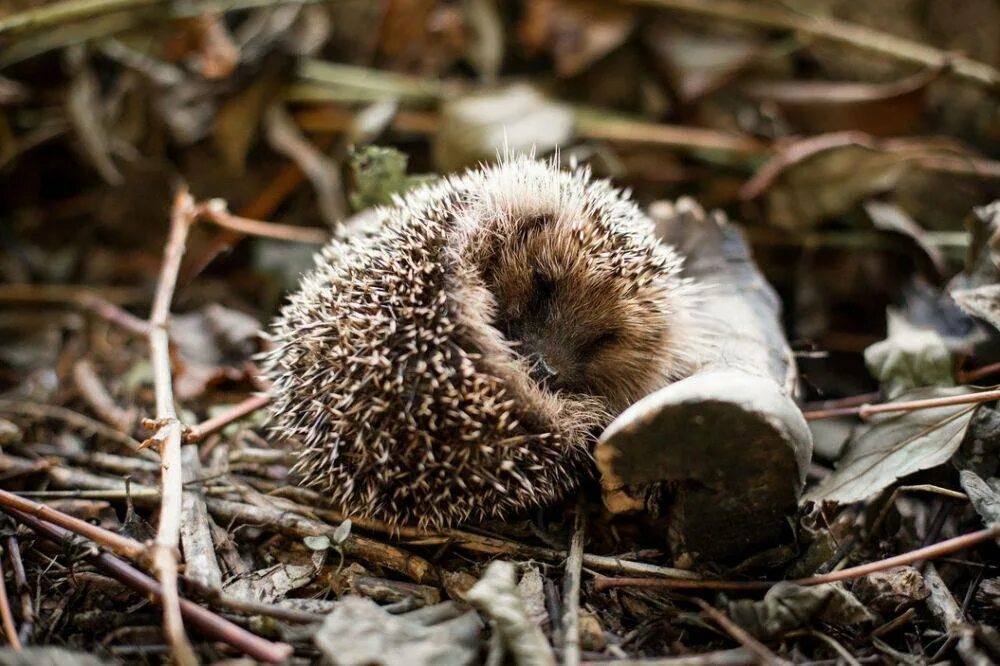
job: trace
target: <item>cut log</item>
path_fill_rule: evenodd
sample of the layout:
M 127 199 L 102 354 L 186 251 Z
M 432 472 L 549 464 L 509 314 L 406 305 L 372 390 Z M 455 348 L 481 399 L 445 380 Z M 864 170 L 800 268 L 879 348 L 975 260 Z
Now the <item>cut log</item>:
M 676 206 L 659 203 L 650 209 L 663 239 L 686 254 L 685 274 L 703 287 L 703 301 L 699 314 L 707 339 L 697 373 L 646 396 L 615 419 L 601 436 L 595 452 L 607 507 L 615 513 L 639 510 L 666 517 L 666 539 L 675 555 L 685 553 L 705 559 L 732 560 L 788 540 L 812 450 L 811 434 L 794 399 L 797 378 L 794 360 L 781 328 L 779 299 L 755 267 L 741 233 L 718 212 L 708 216 L 694 201 L 680 200 Z

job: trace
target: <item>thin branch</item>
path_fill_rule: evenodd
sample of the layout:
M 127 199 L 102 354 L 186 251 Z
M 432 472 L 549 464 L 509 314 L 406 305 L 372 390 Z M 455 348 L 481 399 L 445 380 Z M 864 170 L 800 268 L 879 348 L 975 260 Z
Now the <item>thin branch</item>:
M 20 552 L 19 542 L 16 534 L 10 534 L 5 541 L 11 564 L 15 591 L 19 596 L 21 604 L 21 616 L 22 622 L 19 637 L 22 643 L 26 643 L 31 635 L 34 627 L 35 615 L 30 591 L 25 570 Z
M 199 424 L 188 428 L 185 433 L 184 440 L 190 443 L 200 442 L 205 437 L 222 429 L 234 422 L 243 419 L 269 404 L 272 398 L 265 394 L 252 396 L 235 405 L 226 411 Z
M 22 648 L 7 594 L 3 566 L 3 547 L 0 545 L 0 622 L 7 639 L 14 651 L 20 652 Z
M 156 458 L 150 453 L 142 454 L 140 443 L 128 435 L 108 426 L 101 422 L 67 408 L 41 403 L 0 399 L 0 413 L 21 415 L 41 419 L 53 419 L 61 421 L 75 428 L 93 433 L 110 441 L 117 443 L 133 452 L 138 452 L 145 457 Z
M 928 546 L 877 561 L 824 574 L 788 581 L 803 586 L 810 586 L 858 578 L 869 574 L 899 566 L 907 565 L 924 560 L 937 558 L 981 543 L 1000 538 L 1000 523 L 995 523 L 985 529 L 953 538 Z M 677 589 L 743 590 L 766 590 L 783 581 L 746 581 L 619 578 L 598 577 L 594 583 L 597 591 L 618 587 Z
M 127 433 L 131 431 L 135 420 L 135 416 L 117 405 L 111 397 L 97 373 L 92 363 L 86 359 L 80 359 L 73 366 L 73 379 L 80 396 L 84 399 L 96 415 L 113 427 L 122 432 Z
M 586 518 L 585 506 L 582 501 L 578 502 L 568 556 L 566 560 L 563 591 L 562 640 L 564 666 L 579 666 L 581 658 L 580 649 L 579 618 L 579 607 Z
M 772 651 L 725 615 L 702 599 L 695 597 L 691 599 L 701 608 L 703 613 L 711 619 L 735 640 L 758 657 L 759 663 L 771 665 L 787 663 L 776 656 Z
M 958 78 L 992 89 L 1000 88 L 1000 73 L 993 67 L 958 54 L 948 53 L 924 44 L 870 28 L 827 17 L 809 16 L 772 5 L 764 6 L 726 0 L 627 0 L 632 3 L 747 24 L 770 29 L 780 29 L 815 38 L 851 46 L 860 49 L 888 56 L 896 60 L 929 67 L 949 67 Z
M 292 647 L 282 643 L 273 643 L 257 636 L 186 599 L 180 599 L 178 604 L 179 612 L 201 631 L 236 648 L 251 657 L 269 663 L 283 662 L 292 655 Z M 110 553 L 98 551 L 85 555 L 97 568 L 128 586 L 158 599 L 161 604 L 165 602 L 164 588 L 153 579 Z M 58 543 L 73 545 L 81 543 L 72 532 L 17 510 L 5 506 L 4 511 L 39 534 Z M 175 652 L 174 657 L 179 660 L 179 655 Z
M 312 244 L 325 244 L 329 239 L 329 232 L 319 228 L 313 228 L 262 221 L 232 214 L 228 210 L 226 203 L 220 199 L 213 199 L 198 206 L 198 212 L 202 219 L 209 221 L 222 228 L 245 235 L 264 237 L 273 239 Z
M 153 547 L 153 566 L 163 590 L 164 631 L 176 661 L 185 665 L 198 663 L 193 650 L 185 634 L 177 590 L 178 552 L 183 491 L 181 453 L 182 425 L 178 419 L 174 404 L 168 331 L 171 305 L 189 227 L 195 219 L 196 209 L 192 198 L 186 189 L 182 189 L 175 197 L 171 219 L 171 226 L 150 317 L 150 330 L 148 338 L 153 369 L 156 404 L 156 418 L 160 426 L 152 439 L 159 444 L 161 463 L 161 499 L 158 528 Z
M 1000 399 L 1000 390 L 991 390 L 975 393 L 944 397 L 919 400 L 873 404 L 865 404 L 861 406 L 819 410 L 804 413 L 806 420 L 815 420 L 854 415 L 864 419 L 878 413 L 908 412 L 947 406 L 988 402 Z
M 302 537 L 332 535 L 336 527 L 319 521 L 303 517 L 289 511 L 270 506 L 255 506 L 227 500 L 210 498 L 205 501 L 210 512 L 224 521 L 237 521 L 256 525 L 265 524 L 280 532 Z M 400 572 L 419 583 L 432 583 L 439 581 L 439 573 L 433 565 L 423 558 L 390 545 L 352 534 L 341 545 L 345 555 Z
M 85 537 L 113 552 L 126 558 L 142 562 L 148 558 L 149 552 L 146 546 L 140 542 L 105 529 L 81 519 L 66 514 L 44 504 L 37 503 L 7 491 L 0 489 L 0 507 L 9 507 L 27 515 L 33 516 Z

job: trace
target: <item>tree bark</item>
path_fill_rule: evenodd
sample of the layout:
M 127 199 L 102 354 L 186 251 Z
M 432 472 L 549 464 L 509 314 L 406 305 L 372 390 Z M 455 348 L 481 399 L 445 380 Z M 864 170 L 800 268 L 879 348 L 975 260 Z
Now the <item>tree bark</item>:
M 594 456 L 602 475 L 605 503 L 612 512 L 643 511 L 666 519 L 666 537 L 675 555 L 687 553 L 704 559 L 735 559 L 788 540 L 793 534 L 789 517 L 795 513 L 812 450 L 811 434 L 794 399 L 797 377 L 794 360 L 781 328 L 779 299 L 754 265 L 741 233 L 719 213 L 708 215 L 691 200 L 681 200 L 675 205 L 657 203 L 650 210 L 662 238 L 686 255 L 685 274 L 703 288 L 699 317 L 707 337 L 697 373 L 646 396 L 619 416 L 602 434 Z

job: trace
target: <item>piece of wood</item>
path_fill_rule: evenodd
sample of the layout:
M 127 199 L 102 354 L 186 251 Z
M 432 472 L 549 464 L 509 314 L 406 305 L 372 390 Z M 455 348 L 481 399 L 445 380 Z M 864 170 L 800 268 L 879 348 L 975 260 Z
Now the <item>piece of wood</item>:
M 790 516 L 795 513 L 812 450 L 811 434 L 794 399 L 797 378 L 794 360 L 780 326 L 780 301 L 754 265 L 741 233 L 720 214 L 708 215 L 691 200 L 680 200 L 677 205 L 657 204 L 650 210 L 662 238 L 686 255 L 685 275 L 701 285 L 702 297 L 698 315 L 705 337 L 697 372 L 642 399 L 614 420 L 601 436 L 594 455 L 601 473 L 606 506 L 613 512 L 644 510 L 667 518 L 667 540 L 675 554 L 687 553 L 709 559 L 734 559 L 791 539 Z

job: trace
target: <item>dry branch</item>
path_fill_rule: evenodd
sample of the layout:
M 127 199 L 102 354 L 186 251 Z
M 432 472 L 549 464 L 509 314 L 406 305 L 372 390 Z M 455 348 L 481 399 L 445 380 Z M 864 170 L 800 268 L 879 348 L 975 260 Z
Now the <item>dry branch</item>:
M 164 630 L 177 662 L 185 665 L 198 663 L 193 650 L 185 634 L 180 610 L 177 583 L 179 540 L 183 491 L 181 455 L 182 423 L 178 420 L 174 404 L 168 332 L 171 304 L 188 231 L 196 215 L 194 201 L 185 188 L 175 195 L 169 236 L 164 252 L 164 258 L 150 317 L 150 329 L 148 338 L 153 369 L 156 400 L 156 417 L 159 427 L 152 439 L 159 444 L 161 463 L 161 499 L 158 528 L 153 547 L 153 566 L 163 590 Z
M 787 30 L 798 34 L 843 44 L 889 57 L 896 60 L 929 67 L 950 66 L 956 77 L 994 90 L 1000 87 L 1000 72 L 987 64 L 975 61 L 961 55 L 948 53 L 924 44 L 873 29 L 832 18 L 812 16 L 778 7 L 756 5 L 728 0 L 627 0 L 632 4 L 644 5 L 706 17 L 754 25 L 762 28 Z
M 272 643 L 253 634 L 186 599 L 178 599 L 178 610 L 199 630 L 237 648 L 249 656 L 268 663 L 284 662 L 292 653 L 291 645 Z M 128 586 L 156 598 L 162 603 L 165 599 L 164 590 L 156 581 L 117 557 L 107 552 L 97 551 L 85 555 L 97 568 Z M 4 511 L 39 534 L 58 543 L 72 545 L 80 543 L 72 532 L 23 512 L 4 505 Z

